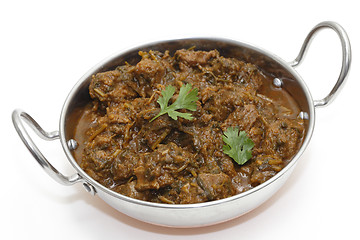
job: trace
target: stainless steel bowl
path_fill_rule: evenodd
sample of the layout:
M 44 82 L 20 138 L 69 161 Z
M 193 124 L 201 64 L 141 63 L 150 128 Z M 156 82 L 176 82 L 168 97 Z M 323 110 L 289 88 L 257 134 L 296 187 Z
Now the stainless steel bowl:
M 273 54 L 261 49 L 245 43 L 223 39 L 188 39 L 172 40 L 152 43 L 129 50 L 118 53 L 104 60 L 88 71 L 73 88 L 65 101 L 61 114 L 59 131 L 49 132 L 44 131 L 34 119 L 24 111 L 18 109 L 13 112 L 12 117 L 14 125 L 21 139 L 37 161 L 50 176 L 58 182 L 65 185 L 70 185 L 81 182 L 88 193 L 98 196 L 114 208 L 123 213 L 140 220 L 159 225 L 175 227 L 194 227 L 215 224 L 235 218 L 257 207 L 269 198 L 285 183 L 308 144 L 313 132 L 315 117 L 315 107 L 327 106 L 334 98 L 339 91 L 348 75 L 351 59 L 351 52 L 349 40 L 345 31 L 341 26 L 333 22 L 322 22 L 313 28 L 305 40 L 297 58 L 293 62 L 288 63 Z M 304 141 L 300 149 L 288 165 L 272 178 L 260 185 L 246 192 L 224 199 L 209 202 L 192 204 L 181 204 L 175 205 L 147 202 L 127 197 L 106 188 L 87 175 L 79 166 L 73 156 L 72 152 L 76 147 L 76 143 L 72 138 L 74 126 L 73 113 L 90 101 L 88 90 L 91 76 L 99 72 L 112 70 L 117 66 L 126 63 L 135 64 L 139 60 L 138 51 L 154 50 L 175 52 L 177 49 L 193 47 L 202 50 L 208 50 L 217 49 L 222 56 L 238 58 L 257 65 L 264 71 L 274 77 L 274 84 L 285 89 L 291 94 L 298 104 L 301 110 L 301 116 L 306 122 L 306 131 Z M 341 41 L 343 55 L 341 72 L 337 82 L 329 94 L 321 100 L 313 100 L 305 83 L 294 68 L 300 64 L 312 39 L 318 31 L 325 28 L 330 28 L 337 33 Z M 43 155 L 31 139 L 22 123 L 27 123 L 42 139 L 49 140 L 59 139 L 68 159 L 77 172 L 71 176 L 65 176 L 56 170 Z

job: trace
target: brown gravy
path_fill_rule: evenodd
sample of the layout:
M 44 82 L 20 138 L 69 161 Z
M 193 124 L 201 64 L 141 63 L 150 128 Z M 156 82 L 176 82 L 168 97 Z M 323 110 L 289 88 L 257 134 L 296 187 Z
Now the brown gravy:
M 266 75 L 254 65 L 237 60 L 221 57 L 216 50 L 210 51 L 179 50 L 173 55 L 152 51 L 146 53 L 140 52 L 142 59 L 138 64 L 121 66 L 114 70 L 95 75 L 88 90 L 92 101 L 83 109 L 74 132 L 74 139 L 80 144 L 73 154 L 78 163 L 89 176 L 114 191 L 130 197 L 153 202 L 182 204 L 204 202 L 228 197 L 248 190 L 268 180 L 286 166 L 301 146 L 304 134 L 304 121 L 298 117 L 300 110 L 294 99 L 283 89 L 272 85 L 273 77 Z M 191 112 L 194 118 L 192 121 L 180 118 L 176 121 L 165 115 L 150 121 L 159 111 L 157 100 L 165 86 L 172 85 L 179 89 L 183 83 L 190 83 L 199 90 L 196 112 Z M 252 151 L 252 158 L 243 165 L 239 165 L 223 152 L 222 134 L 229 127 L 235 126 L 246 132 L 255 145 Z

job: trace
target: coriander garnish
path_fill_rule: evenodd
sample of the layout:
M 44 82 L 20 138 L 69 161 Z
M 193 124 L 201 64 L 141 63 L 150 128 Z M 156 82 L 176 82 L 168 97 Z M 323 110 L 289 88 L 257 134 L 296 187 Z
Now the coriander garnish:
M 252 151 L 251 151 L 254 146 L 254 142 L 248 137 L 245 131 L 240 131 L 239 133 L 239 128 L 237 127 L 229 127 L 224 133 L 223 137 L 222 135 L 223 140 L 226 144 L 227 145 L 223 145 L 223 152 L 229 156 L 236 162 L 240 165 L 242 165 L 248 161 L 252 156 Z
M 192 89 L 191 84 L 186 84 L 181 87 L 177 99 L 168 107 L 168 103 L 171 98 L 174 94 L 176 89 L 174 86 L 169 85 L 161 92 L 162 96 L 156 101 L 159 103 L 161 109 L 159 113 L 153 118 L 152 118 L 150 122 L 162 115 L 167 113 L 172 119 L 177 120 L 178 116 L 184 118 L 188 120 L 192 120 L 193 118 L 190 113 L 184 113 L 175 111 L 181 109 L 186 109 L 191 111 L 195 111 L 197 106 L 196 102 L 198 99 L 197 95 L 198 93 L 198 88 Z

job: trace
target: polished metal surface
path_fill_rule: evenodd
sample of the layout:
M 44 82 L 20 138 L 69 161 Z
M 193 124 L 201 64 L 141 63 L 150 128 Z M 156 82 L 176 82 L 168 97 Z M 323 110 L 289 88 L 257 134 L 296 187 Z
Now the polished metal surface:
M 194 227 L 215 224 L 237 217 L 255 208 L 272 196 L 286 181 L 296 165 L 298 160 L 306 148 L 312 135 L 315 121 L 315 106 L 324 106 L 332 100 L 346 79 L 351 61 L 350 46 L 346 34 L 338 24 L 327 22 L 318 25 L 308 36 L 299 55 L 291 65 L 273 54 L 252 45 L 225 39 L 184 39 L 156 42 L 118 53 L 102 61 L 86 73 L 71 90 L 64 104 L 60 118 L 59 132 L 46 133 L 28 114 L 20 110 L 15 110 L 13 114 L 13 122 L 20 137 L 38 162 L 51 177 L 62 184 L 70 185 L 81 181 L 85 189 L 90 193 L 98 196 L 117 210 L 134 218 L 147 222 L 159 225 L 175 227 Z M 305 137 L 301 148 L 288 165 L 272 178 L 249 191 L 224 199 L 209 202 L 194 204 L 166 204 L 147 202 L 127 197 L 112 191 L 98 183 L 84 172 L 77 163 L 72 153 L 74 146 L 68 143 L 73 139 L 74 119 L 74 114 L 90 101 L 88 90 L 92 75 L 105 71 L 112 70 L 117 66 L 126 63 L 135 64 L 139 60 L 138 51 L 156 50 L 161 51 L 169 50 L 171 54 L 182 48 L 189 48 L 194 46 L 199 50 L 208 50 L 217 49 L 222 56 L 237 58 L 255 64 L 268 74 L 275 77 L 274 84 L 285 89 L 297 102 L 301 111 L 301 116 L 305 121 Z M 314 32 L 323 27 L 329 27 L 337 29 L 338 33 L 344 41 L 345 47 L 344 53 L 346 62 L 339 81 L 330 94 L 325 99 L 314 102 L 305 83 L 293 67 L 300 63 Z M 54 168 L 50 164 L 36 147 L 27 133 L 21 121 L 26 121 L 40 137 L 46 140 L 60 139 L 65 154 L 77 173 L 70 177 L 65 177 Z
M 306 53 L 309 47 L 312 40 L 320 30 L 327 28 L 334 30 L 337 34 L 340 39 L 341 43 L 342 53 L 342 65 L 339 77 L 335 85 L 329 94 L 324 98 L 320 100 L 314 100 L 315 107 L 322 107 L 326 106 L 331 103 L 339 92 L 347 78 L 351 63 L 351 47 L 349 39 L 345 30 L 338 24 L 334 22 L 329 21 L 325 21 L 320 23 L 313 28 L 306 38 L 298 55 L 295 60 L 290 63 L 291 67 L 295 67 L 301 64 Z
M 273 85 L 278 88 L 281 88 L 283 84 L 282 80 L 278 78 L 274 78 L 273 81 Z
M 90 184 L 86 182 L 83 182 L 83 185 L 84 189 L 92 195 L 95 196 L 96 192 L 97 193 L 95 188 Z
M 52 166 L 41 152 L 34 143 L 24 126 L 23 123 L 24 122 L 28 124 L 40 138 L 44 139 L 49 141 L 59 139 L 59 132 L 57 131 L 51 132 L 47 132 L 41 128 L 39 124 L 29 115 L 20 109 L 13 110 L 12 118 L 15 128 L 21 139 L 33 156 L 44 170 L 56 181 L 61 184 L 66 185 L 72 185 L 77 182 L 81 181 L 81 177 L 77 173 L 69 177 L 65 176 L 59 172 Z
M 299 158 L 304 151 L 310 140 L 313 130 L 315 115 L 312 97 L 305 83 L 294 69 L 287 63 L 269 52 L 245 43 L 224 39 L 180 39 L 153 43 L 123 52 L 118 53 L 102 61 L 84 75 L 70 92 L 64 104 L 60 119 L 60 140 L 64 150 L 71 164 L 86 182 L 93 187 L 97 195 L 110 205 L 121 212 L 140 220 L 159 225 L 177 227 L 192 227 L 210 225 L 231 219 L 241 215 L 255 208 L 272 196 L 283 184 L 290 175 Z M 169 50 L 172 55 L 178 49 L 193 47 L 199 50 L 208 50 L 217 49 L 222 56 L 240 59 L 258 66 L 269 75 L 276 77 L 279 84 L 294 97 L 300 108 L 309 118 L 305 119 L 306 135 L 302 146 L 297 154 L 288 165 L 270 180 L 246 192 L 224 199 L 209 202 L 194 204 L 179 204 L 175 205 L 147 202 L 127 197 L 110 190 L 95 181 L 80 168 L 67 144 L 70 139 L 74 139 L 72 115 L 90 101 L 88 89 L 92 76 L 96 73 L 115 69 L 117 66 L 125 63 L 136 64 L 140 59 L 138 55 L 139 51 L 157 50 L 162 51 Z M 88 192 L 92 191 L 84 185 Z
M 70 150 L 76 150 L 78 146 L 78 144 L 76 140 L 72 139 L 71 139 L 69 140 L 68 140 L 67 144 Z

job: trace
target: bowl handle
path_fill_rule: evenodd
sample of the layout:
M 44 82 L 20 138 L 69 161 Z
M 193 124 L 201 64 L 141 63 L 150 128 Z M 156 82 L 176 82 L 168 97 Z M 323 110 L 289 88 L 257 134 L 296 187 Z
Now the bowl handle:
M 290 65 L 293 67 L 300 65 L 302 61 L 304 56 L 306 53 L 310 44 L 316 33 L 325 28 L 329 28 L 335 31 L 340 39 L 342 48 L 342 65 L 340 74 L 337 81 L 335 85 L 329 94 L 324 98 L 320 100 L 314 100 L 315 107 L 323 107 L 327 105 L 332 102 L 339 91 L 342 88 L 343 84 L 347 78 L 351 63 L 351 48 L 348 36 L 344 29 L 338 24 L 334 22 L 329 21 L 325 21 L 320 23 L 313 28 L 306 38 L 298 55 L 294 61 L 290 62 Z
M 33 156 L 44 170 L 55 180 L 59 183 L 65 185 L 72 185 L 75 183 L 82 181 L 82 177 L 77 173 L 69 177 L 65 176 L 59 172 L 52 166 L 40 151 L 34 143 L 24 126 L 23 122 L 27 123 L 34 131 L 39 137 L 47 141 L 59 139 L 59 131 L 49 132 L 44 131 L 36 121 L 28 114 L 20 109 L 15 109 L 12 114 L 12 118 L 15 128 L 21 139 Z

